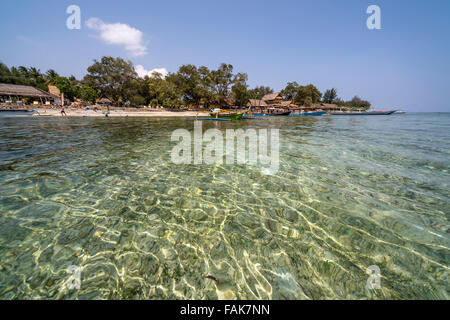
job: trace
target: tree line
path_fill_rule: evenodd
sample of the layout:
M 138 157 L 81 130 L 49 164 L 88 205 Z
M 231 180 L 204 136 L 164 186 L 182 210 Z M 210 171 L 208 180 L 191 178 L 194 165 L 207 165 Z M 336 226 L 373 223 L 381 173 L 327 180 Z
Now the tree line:
M 0 82 L 4 83 L 28 85 L 44 90 L 48 90 L 48 85 L 53 85 L 57 87 L 72 101 L 77 98 L 93 103 L 99 98 L 109 98 L 116 106 L 140 106 L 144 105 L 159 106 L 170 108 L 195 107 L 202 106 L 206 107 L 245 106 L 249 99 L 262 99 L 263 96 L 274 92 L 272 88 L 265 86 L 258 86 L 254 88 L 249 88 L 247 74 L 239 72 L 235 73 L 231 64 L 222 63 L 216 70 L 203 66 L 198 67 L 190 64 L 181 66 L 176 73 L 170 73 L 164 77 L 161 73 L 154 72 L 151 76 L 139 77 L 131 61 L 127 61 L 121 58 L 103 57 L 99 60 L 94 60 L 93 64 L 87 68 L 87 73 L 82 80 L 77 80 L 74 76 L 66 77 L 59 75 L 56 71 L 51 69 L 44 73 L 33 67 L 28 68 L 23 66 L 9 68 L 4 64 L 0 62 Z M 338 98 L 336 89 L 329 89 L 323 94 L 312 84 L 303 86 L 295 82 L 288 82 L 286 86 L 281 92 L 284 99 L 291 100 L 297 105 L 308 106 L 318 103 L 332 103 L 344 106 L 360 107 L 369 108 L 371 103 L 356 96 L 351 101 L 344 101 Z

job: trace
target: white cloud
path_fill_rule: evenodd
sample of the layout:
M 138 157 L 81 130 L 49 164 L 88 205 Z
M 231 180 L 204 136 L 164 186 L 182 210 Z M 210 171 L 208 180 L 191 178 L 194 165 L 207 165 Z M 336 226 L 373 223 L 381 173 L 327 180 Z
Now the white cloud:
M 91 18 L 86 22 L 86 26 L 91 29 L 96 30 L 100 32 L 100 38 L 108 44 L 115 45 L 120 45 L 124 46 L 126 50 L 134 56 L 141 56 L 147 54 L 147 49 L 142 40 L 143 34 L 141 31 L 126 24 L 118 23 L 110 24 L 104 23 L 101 19 L 97 18 Z
M 153 76 L 153 72 L 157 72 L 161 74 L 164 79 L 168 74 L 168 71 L 164 68 L 156 68 L 151 70 L 147 70 L 141 65 L 137 65 L 135 68 L 135 70 L 139 77 L 143 78 L 146 76 L 152 77 Z

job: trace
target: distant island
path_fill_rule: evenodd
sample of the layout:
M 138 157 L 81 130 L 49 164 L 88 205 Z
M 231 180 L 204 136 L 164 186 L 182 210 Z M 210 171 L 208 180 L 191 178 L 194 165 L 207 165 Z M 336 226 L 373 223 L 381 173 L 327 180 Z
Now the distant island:
M 268 102 L 271 106 L 294 109 L 354 109 L 365 110 L 371 107 L 371 103 L 356 96 L 347 101 L 340 99 L 335 88 L 329 89 L 322 94 L 313 84 L 301 85 L 296 82 L 288 82 L 284 89 L 278 92 L 267 86 L 260 86 L 250 89 L 247 83 L 249 76 L 245 73 L 233 73 L 233 65 L 222 63 L 216 71 L 204 66 L 182 65 L 176 73 L 170 73 L 165 76 L 155 71 L 151 76 L 139 77 L 132 62 L 120 58 L 104 57 L 87 68 L 87 73 L 81 81 L 72 76 L 66 77 L 59 75 L 55 70 L 51 69 L 44 73 L 34 67 L 9 67 L 0 62 L 0 101 L 3 105 L 20 101 L 25 105 L 68 105 L 74 107 L 85 107 L 93 104 L 107 106 L 125 108 L 163 108 L 167 109 L 230 108 L 264 108 Z

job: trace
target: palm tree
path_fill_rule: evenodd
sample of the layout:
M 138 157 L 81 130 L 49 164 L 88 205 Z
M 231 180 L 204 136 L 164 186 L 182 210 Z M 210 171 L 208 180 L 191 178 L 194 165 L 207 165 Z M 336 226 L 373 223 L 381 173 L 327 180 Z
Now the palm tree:
M 46 82 L 47 85 L 52 84 L 54 84 L 56 79 L 60 76 L 58 74 L 54 69 L 50 69 L 46 72 L 45 76 Z

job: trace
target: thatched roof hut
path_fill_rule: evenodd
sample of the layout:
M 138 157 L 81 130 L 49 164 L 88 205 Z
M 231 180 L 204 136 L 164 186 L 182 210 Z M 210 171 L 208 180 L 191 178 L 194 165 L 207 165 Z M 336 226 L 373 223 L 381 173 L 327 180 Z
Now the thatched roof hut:
M 268 94 L 263 97 L 262 100 L 269 104 L 275 102 L 277 102 L 283 100 L 283 98 L 280 92 L 275 93 L 269 94 Z
M 288 101 L 280 101 L 279 104 L 280 107 L 286 107 L 284 108 L 292 106 L 293 104 L 291 100 L 286 100 Z
M 112 105 L 112 101 L 110 99 L 106 98 L 100 98 L 102 99 L 97 99 L 96 102 L 101 105 Z
M 49 93 L 43 90 L 38 89 L 31 86 L 21 85 L 8 84 L 0 83 L 0 96 L 9 97 L 25 97 L 45 99 L 52 100 L 58 99 L 59 97 L 55 95 Z
M 281 99 L 280 101 L 276 101 L 267 105 L 270 107 L 277 108 L 281 108 L 286 109 L 298 107 L 290 100 L 282 101 Z
M 248 104 L 247 102 L 246 106 L 252 108 L 267 107 L 267 105 L 265 101 L 264 100 L 254 99 L 249 99 Z
M 48 85 L 48 89 L 49 93 L 57 96 L 61 96 L 61 91 L 56 86 L 52 85 Z

